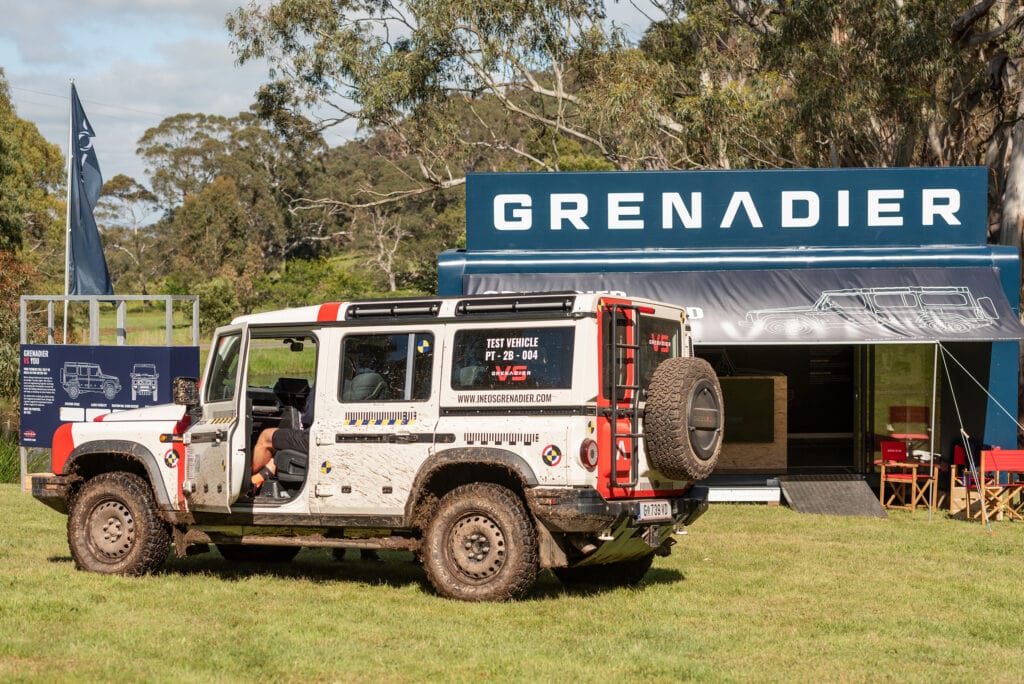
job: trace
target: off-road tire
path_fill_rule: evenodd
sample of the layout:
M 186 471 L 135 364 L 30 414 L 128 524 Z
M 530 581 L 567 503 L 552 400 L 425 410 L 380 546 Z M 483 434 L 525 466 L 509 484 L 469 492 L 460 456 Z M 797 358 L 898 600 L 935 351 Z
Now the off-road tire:
M 535 529 L 522 501 L 510 489 L 490 483 L 474 483 L 457 487 L 442 498 L 425 532 L 423 563 L 429 580 L 439 594 L 449 598 L 467 601 L 501 601 L 520 598 L 527 594 L 535 583 L 539 569 L 538 548 Z
M 287 563 L 292 561 L 300 551 L 300 547 L 284 546 L 256 545 L 216 544 L 217 550 L 227 561 L 235 563 Z
M 575 567 L 552 568 L 553 572 L 560 581 L 567 586 L 586 585 L 604 587 L 633 586 L 639 584 L 651 566 L 654 558 L 654 553 L 635 559 L 599 565 L 594 565 Z
M 68 384 L 65 388 L 66 393 L 68 394 L 69 398 L 73 400 L 77 399 L 81 392 L 79 384 L 77 382 L 73 382 Z
M 151 490 L 146 481 L 137 475 L 125 472 L 107 472 L 88 480 L 75 495 L 71 503 L 67 525 L 67 537 L 72 556 L 78 569 L 105 574 L 135 576 L 147 574 L 158 568 L 166 560 L 171 544 L 171 531 L 169 525 L 158 516 Z
M 723 431 L 723 403 L 721 387 L 712 367 L 705 360 L 694 357 L 678 357 L 664 360 L 654 372 L 649 386 L 644 418 L 644 433 L 648 460 L 652 467 L 667 477 L 677 480 L 702 479 L 710 475 L 718 460 L 721 450 Z
M 103 394 L 105 398 L 109 400 L 113 400 L 116 396 L 118 392 L 113 383 L 108 382 L 103 385 Z

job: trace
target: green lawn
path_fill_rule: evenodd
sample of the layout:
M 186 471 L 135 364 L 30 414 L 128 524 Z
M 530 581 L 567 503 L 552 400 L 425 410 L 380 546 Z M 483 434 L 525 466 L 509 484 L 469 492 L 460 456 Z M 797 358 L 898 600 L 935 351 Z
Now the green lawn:
M 0 544 L 0 680 L 115 681 L 373 681 L 470 680 L 666 682 L 679 680 L 912 681 L 1012 681 L 1021 678 L 1020 571 L 1024 524 L 998 522 L 991 537 L 981 524 L 895 512 L 889 520 L 800 515 L 784 507 L 717 504 L 682 537 L 671 558 L 658 559 L 640 589 L 599 592 L 567 591 L 546 572 L 531 598 L 517 603 L 478 605 L 453 602 L 433 596 L 420 569 L 404 553 L 384 553 L 387 564 L 334 563 L 323 550 L 304 550 L 293 564 L 279 568 L 229 564 L 214 553 L 170 562 L 158 575 L 134 580 L 75 572 L 64 538 L 65 518 L 19 492 L 15 485 L 1 485 L 0 504 L 6 523 Z

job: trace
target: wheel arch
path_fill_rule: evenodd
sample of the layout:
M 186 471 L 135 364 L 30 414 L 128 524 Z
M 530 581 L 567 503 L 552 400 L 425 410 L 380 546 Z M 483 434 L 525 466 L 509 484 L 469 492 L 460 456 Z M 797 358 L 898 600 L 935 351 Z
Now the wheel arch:
M 463 447 L 443 450 L 432 455 L 423 463 L 414 480 L 405 513 L 411 527 L 423 529 L 441 496 L 461 485 L 478 482 L 489 482 L 507 487 L 521 499 L 528 510 L 525 494 L 526 488 L 538 485 L 536 476 L 529 464 L 516 453 L 503 449 L 483 447 Z
M 143 478 L 149 485 L 152 490 L 158 509 L 172 509 L 172 503 L 164 485 L 156 459 L 149 449 L 137 443 L 126 440 L 96 440 L 81 445 L 75 448 L 68 457 L 64 470 L 66 474 L 75 476 L 79 486 L 83 482 L 105 472 L 122 471 L 133 473 Z

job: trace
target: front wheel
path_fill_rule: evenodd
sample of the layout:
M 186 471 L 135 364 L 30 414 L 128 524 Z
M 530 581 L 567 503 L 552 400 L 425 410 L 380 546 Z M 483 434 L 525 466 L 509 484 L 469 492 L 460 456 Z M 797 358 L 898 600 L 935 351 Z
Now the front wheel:
M 652 565 L 654 554 L 649 554 L 638 559 L 617 562 L 600 565 L 594 565 L 575 567 L 553 568 L 553 572 L 560 581 L 567 586 L 586 585 L 605 587 L 633 586 L 639 583 Z
M 426 529 L 423 562 L 429 579 L 438 593 L 445 597 L 468 601 L 501 601 L 523 597 L 534 586 L 539 567 L 536 533 L 522 501 L 510 489 L 490 483 L 475 483 L 457 487 L 442 498 L 435 515 Z
M 146 574 L 158 568 L 166 559 L 170 549 L 171 539 L 170 527 L 158 516 L 151 491 L 147 483 L 138 475 L 124 472 L 111 472 L 98 475 L 85 483 L 72 501 L 67 524 L 68 543 L 77 568 L 93 572 L 133 576 Z

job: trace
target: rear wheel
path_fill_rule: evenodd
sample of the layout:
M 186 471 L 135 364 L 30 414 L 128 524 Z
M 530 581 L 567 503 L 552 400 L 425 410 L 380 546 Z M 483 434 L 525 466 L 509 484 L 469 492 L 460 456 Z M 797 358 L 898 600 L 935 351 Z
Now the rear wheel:
M 157 515 L 152 493 L 147 483 L 139 475 L 123 472 L 112 472 L 99 475 L 87 481 L 71 502 L 67 526 L 69 546 L 77 568 L 93 572 L 134 576 L 146 574 L 156 569 L 165 561 L 170 549 L 171 540 L 170 527 Z
M 224 558 L 230 562 L 247 563 L 287 563 L 292 561 L 300 551 L 300 547 L 259 545 L 223 544 L 217 544 L 217 549 Z
M 649 388 L 644 417 L 644 433 L 648 459 L 652 467 L 667 477 L 678 480 L 703 479 L 711 473 L 717 463 L 721 448 L 723 432 L 723 404 L 721 388 L 713 369 L 705 360 L 693 357 L 665 359 L 654 372 Z
M 535 583 L 539 566 L 536 532 L 521 500 L 507 488 L 489 483 L 475 483 L 458 487 L 442 498 L 435 515 L 426 529 L 423 562 L 429 579 L 439 594 L 449 598 L 470 601 L 499 601 L 523 597 Z
M 632 586 L 638 584 L 646 574 L 652 564 L 654 555 L 650 554 L 642 558 L 599 565 L 594 565 L 575 567 L 553 568 L 553 572 L 560 581 L 567 586 L 586 585 L 607 587 L 624 586 Z

